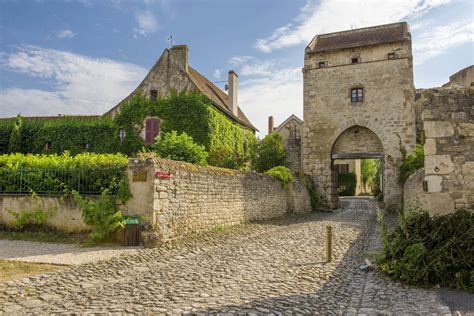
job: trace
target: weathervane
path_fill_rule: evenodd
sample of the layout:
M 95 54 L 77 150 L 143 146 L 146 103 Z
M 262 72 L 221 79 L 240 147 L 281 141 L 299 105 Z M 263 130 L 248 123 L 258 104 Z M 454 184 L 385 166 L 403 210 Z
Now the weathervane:
M 170 47 L 172 47 L 174 43 L 173 36 L 171 35 L 166 39 L 169 41 L 170 45 Z

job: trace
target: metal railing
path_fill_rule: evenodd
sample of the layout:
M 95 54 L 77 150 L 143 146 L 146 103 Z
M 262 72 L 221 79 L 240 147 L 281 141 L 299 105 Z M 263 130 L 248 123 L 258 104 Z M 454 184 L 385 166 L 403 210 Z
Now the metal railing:
M 0 168 L 0 194 L 24 194 L 28 193 L 45 194 L 61 194 L 68 191 L 75 190 L 82 194 L 100 194 L 103 189 L 110 189 L 114 194 L 118 186 L 119 181 L 126 176 L 126 167 L 120 166 L 110 166 L 102 167 L 72 167 L 68 168 L 60 167 L 49 167 L 45 168 L 33 167 Z

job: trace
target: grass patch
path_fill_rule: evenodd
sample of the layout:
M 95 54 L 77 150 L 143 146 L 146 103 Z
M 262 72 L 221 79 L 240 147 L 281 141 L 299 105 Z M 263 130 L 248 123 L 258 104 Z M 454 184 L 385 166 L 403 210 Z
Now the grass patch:
M 0 259 L 0 282 L 11 280 L 18 279 L 30 276 L 52 272 L 56 271 L 62 268 L 61 266 L 47 264 L 33 263 L 22 262 L 5 260 Z

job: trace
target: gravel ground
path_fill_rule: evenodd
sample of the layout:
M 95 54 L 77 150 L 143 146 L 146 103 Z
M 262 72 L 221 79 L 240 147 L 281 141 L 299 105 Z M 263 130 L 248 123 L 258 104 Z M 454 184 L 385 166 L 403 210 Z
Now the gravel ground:
M 234 233 L 211 234 L 190 238 L 174 249 L 151 249 L 137 250 L 136 254 L 95 263 L 82 265 L 51 274 L 0 284 L 0 313 L 13 314 L 89 313 L 94 312 L 110 313 L 171 314 L 194 313 L 199 314 L 222 313 L 267 314 L 343 314 L 451 314 L 450 310 L 438 291 L 407 287 L 391 281 L 376 272 L 365 272 L 358 269 L 367 253 L 376 250 L 379 246 L 375 224 L 375 211 L 371 202 L 366 199 L 344 200 L 342 209 L 332 213 L 315 213 L 297 217 L 289 216 L 282 219 L 256 224 L 246 225 Z M 333 262 L 325 264 L 324 238 L 326 225 L 333 226 Z M 469 307 L 461 312 L 469 311 Z
M 138 247 L 134 248 L 130 247 L 125 248 L 120 246 L 112 247 L 81 247 L 77 245 L 26 241 L 18 240 L 4 240 L 0 239 L 0 259 L 39 263 L 44 263 L 66 265 L 76 265 L 104 260 L 124 254 L 130 254 L 135 252 L 142 247 Z

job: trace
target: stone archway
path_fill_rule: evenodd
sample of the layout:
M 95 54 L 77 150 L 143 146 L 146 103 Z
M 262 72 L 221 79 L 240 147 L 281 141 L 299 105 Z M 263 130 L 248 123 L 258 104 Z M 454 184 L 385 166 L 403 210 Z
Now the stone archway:
M 344 130 L 336 139 L 333 144 L 331 151 L 331 188 L 330 193 L 332 202 L 334 203 L 338 202 L 337 182 L 337 172 L 334 162 L 337 159 L 349 160 L 360 159 L 380 159 L 382 164 L 382 174 L 384 174 L 384 150 L 382 142 L 376 134 L 370 129 L 364 126 L 354 125 Z M 382 191 L 383 189 L 384 179 L 382 179 Z

